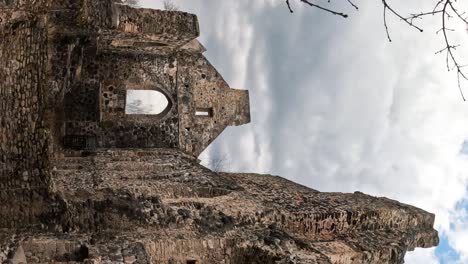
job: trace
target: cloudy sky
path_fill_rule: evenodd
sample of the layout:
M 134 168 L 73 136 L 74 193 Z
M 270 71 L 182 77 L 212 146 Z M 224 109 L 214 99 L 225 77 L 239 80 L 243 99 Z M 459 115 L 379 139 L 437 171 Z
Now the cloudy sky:
M 279 175 L 322 191 L 352 192 L 358 190 L 377 196 L 385 196 L 420 207 L 436 214 L 436 226 L 441 236 L 441 244 L 437 248 L 415 251 L 406 256 L 406 263 L 468 263 L 468 142 L 468 106 L 462 100 L 457 87 L 455 73 L 446 71 L 444 56 L 433 54 L 443 47 L 441 35 L 435 33 L 440 27 L 440 18 L 435 16 L 421 22 L 426 32 L 421 33 L 408 27 L 393 17 L 389 17 L 390 31 L 393 41 L 388 43 L 382 21 L 382 9 L 380 1 L 357 1 L 360 7 L 358 12 L 340 2 L 337 6 L 351 15 L 347 20 L 295 3 L 295 14 L 290 14 L 282 0 L 174 0 L 181 10 L 195 13 L 199 16 L 202 42 L 208 50 L 205 54 L 233 88 L 249 89 L 251 99 L 252 124 L 227 129 L 202 155 L 206 165 L 213 159 L 223 157 L 225 169 L 233 171 L 266 173 Z M 408 1 L 394 0 L 394 7 L 404 13 L 432 10 L 434 1 L 420 0 Z M 465 25 L 461 25 L 458 31 L 450 36 L 455 41 L 468 43 Z M 157 8 L 163 6 L 160 0 L 141 0 L 141 6 Z M 468 59 L 467 47 L 459 56 Z

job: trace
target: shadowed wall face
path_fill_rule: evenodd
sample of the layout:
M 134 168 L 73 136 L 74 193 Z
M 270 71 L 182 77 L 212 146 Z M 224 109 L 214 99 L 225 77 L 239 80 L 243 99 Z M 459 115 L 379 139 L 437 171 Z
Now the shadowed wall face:
M 92 65 L 83 65 L 85 78 L 76 82 L 64 98 L 66 115 L 65 126 L 65 135 L 66 147 L 78 149 L 143 147 L 142 148 L 155 147 L 178 148 L 178 124 L 177 99 L 174 79 L 163 71 L 174 66 L 175 62 L 172 57 L 139 54 L 109 53 L 98 54 Z M 138 108 L 135 101 L 127 103 L 128 93 L 133 91 L 139 92 L 144 91 L 158 93 L 167 101 L 167 105 L 157 114 L 132 114 L 126 113 L 126 108 Z M 85 137 L 87 141 L 91 142 L 84 147 L 73 142 L 79 142 L 81 137 Z M 83 119 L 88 111 L 92 112 L 90 119 Z M 87 101 L 91 104 L 79 110 Z M 73 96 L 74 93 L 82 94 L 82 96 Z M 92 61 L 88 58 L 83 58 L 83 61 Z
M 35 5 L 17 4 L 23 10 L 19 11 L 12 9 L 1 9 L 1 7 L 12 7 L 16 5 L 11 1 L 0 1 L 0 147 L 0 227 L 15 227 L 26 226 L 35 222 L 44 206 L 43 199 L 47 192 L 50 179 L 49 164 L 49 137 L 45 122 L 46 101 L 47 97 L 46 91 L 47 43 L 47 33 L 44 15 L 38 7 L 46 2 L 39 2 Z

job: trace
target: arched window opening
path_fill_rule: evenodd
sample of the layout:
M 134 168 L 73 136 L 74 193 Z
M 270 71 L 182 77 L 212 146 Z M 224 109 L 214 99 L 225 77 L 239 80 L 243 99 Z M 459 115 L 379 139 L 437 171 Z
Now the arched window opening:
M 138 115 L 136 114 L 145 115 L 157 115 L 163 113 L 167 109 L 169 105 L 169 101 L 167 97 L 162 93 L 158 91 L 154 90 L 127 90 L 125 113 L 129 115 Z

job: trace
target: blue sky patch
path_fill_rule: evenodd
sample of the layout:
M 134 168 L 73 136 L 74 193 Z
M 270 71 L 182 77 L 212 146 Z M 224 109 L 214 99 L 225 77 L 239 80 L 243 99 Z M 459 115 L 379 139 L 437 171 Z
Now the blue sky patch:
M 441 264 L 448 264 L 457 263 L 460 259 L 460 257 L 458 253 L 450 246 L 448 242 L 448 238 L 444 235 L 441 235 L 443 236 L 440 236 L 440 241 L 439 246 L 435 249 L 435 254 L 437 258 Z

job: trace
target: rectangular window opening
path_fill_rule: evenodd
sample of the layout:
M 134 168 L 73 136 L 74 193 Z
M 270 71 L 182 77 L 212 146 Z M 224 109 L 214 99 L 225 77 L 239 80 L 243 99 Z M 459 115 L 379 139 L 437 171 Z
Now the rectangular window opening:
M 211 108 L 196 108 L 196 110 L 195 115 L 201 117 L 212 117 L 213 115 L 213 109 Z

